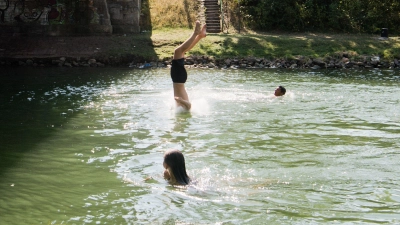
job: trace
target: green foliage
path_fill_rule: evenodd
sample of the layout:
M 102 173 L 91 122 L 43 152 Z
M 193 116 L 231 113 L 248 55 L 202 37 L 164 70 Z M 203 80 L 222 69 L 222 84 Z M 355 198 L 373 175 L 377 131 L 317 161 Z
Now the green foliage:
M 334 31 L 364 33 L 375 33 L 379 32 L 381 28 L 387 28 L 394 33 L 399 33 L 400 29 L 400 1 L 396 0 L 382 0 L 378 1 L 374 0 L 298 0 L 296 1 L 290 0 L 224 0 L 232 12 L 238 11 L 244 25 L 251 29 L 262 30 L 306 31 Z

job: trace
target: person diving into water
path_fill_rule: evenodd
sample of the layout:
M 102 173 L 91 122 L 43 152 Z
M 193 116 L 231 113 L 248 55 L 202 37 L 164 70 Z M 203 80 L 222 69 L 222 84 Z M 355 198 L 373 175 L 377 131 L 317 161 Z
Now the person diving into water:
M 187 110 L 190 110 L 191 106 L 185 87 L 185 83 L 187 79 L 187 73 L 184 64 L 185 59 L 184 58 L 185 53 L 194 47 L 201 39 L 206 37 L 206 23 L 201 27 L 200 21 L 196 21 L 195 27 L 193 32 L 191 36 L 184 42 L 175 49 L 174 52 L 171 68 L 171 78 L 173 82 L 174 96 L 177 106 L 180 106 Z

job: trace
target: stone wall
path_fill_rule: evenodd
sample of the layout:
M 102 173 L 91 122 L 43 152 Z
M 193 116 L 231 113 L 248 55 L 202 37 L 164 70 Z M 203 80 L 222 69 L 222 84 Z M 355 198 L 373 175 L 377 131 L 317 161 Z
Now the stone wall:
M 135 33 L 140 32 L 140 25 L 139 27 L 140 20 L 141 4 L 141 0 L 107 0 L 108 6 L 108 10 L 110 14 L 110 20 L 113 27 L 114 33 Z
M 63 36 L 86 35 L 106 35 L 114 33 L 129 33 L 140 32 L 139 22 L 140 16 L 140 6 L 141 0 L 0 0 L 0 34 L 10 34 Z

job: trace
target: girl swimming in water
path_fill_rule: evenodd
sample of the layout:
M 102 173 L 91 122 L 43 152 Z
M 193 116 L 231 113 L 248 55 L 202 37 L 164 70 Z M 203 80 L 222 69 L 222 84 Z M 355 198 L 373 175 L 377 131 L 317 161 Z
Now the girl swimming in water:
M 191 180 L 190 178 L 187 174 L 185 166 L 185 160 L 183 154 L 178 150 L 168 150 L 164 155 L 164 160 L 163 165 L 165 169 L 164 172 L 164 177 L 170 184 L 175 185 L 187 185 L 189 184 Z

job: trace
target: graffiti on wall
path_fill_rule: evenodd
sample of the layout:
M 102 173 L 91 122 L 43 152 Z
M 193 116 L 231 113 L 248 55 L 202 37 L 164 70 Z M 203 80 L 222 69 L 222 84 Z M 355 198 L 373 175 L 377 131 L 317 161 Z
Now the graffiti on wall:
M 60 24 L 99 24 L 99 15 L 96 8 L 93 4 L 93 0 L 0 0 L 0 24 L 7 24 L 26 23 L 43 25 Z

